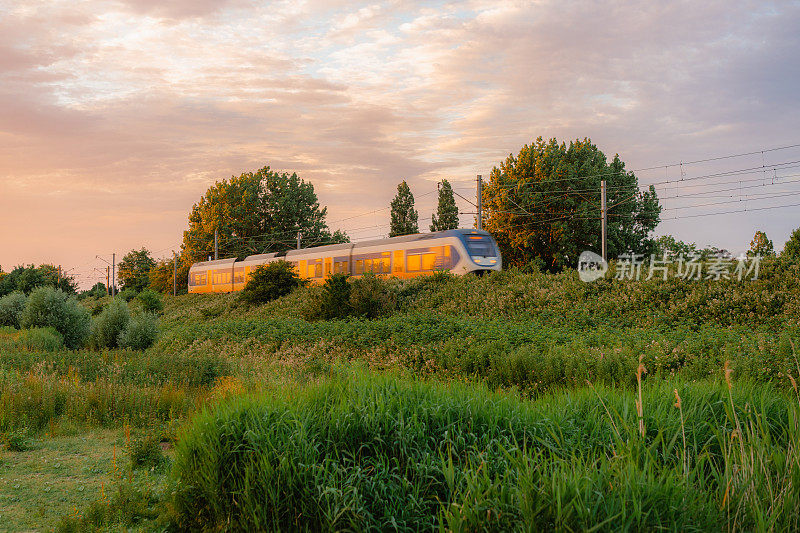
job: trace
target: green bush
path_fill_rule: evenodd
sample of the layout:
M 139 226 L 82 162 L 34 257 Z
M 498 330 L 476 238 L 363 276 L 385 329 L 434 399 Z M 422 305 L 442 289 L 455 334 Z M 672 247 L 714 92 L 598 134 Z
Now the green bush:
M 130 348 L 136 350 L 144 350 L 150 347 L 154 343 L 158 336 L 159 330 L 157 317 L 154 313 L 145 312 L 134 316 L 129 322 L 124 330 L 119 333 L 117 341 L 118 346 L 124 348 Z
M 320 318 L 327 320 L 344 318 L 350 315 L 352 311 L 350 300 L 351 288 L 348 280 L 348 276 L 344 274 L 334 274 L 326 279 L 320 294 Z
M 29 298 L 26 306 L 20 318 L 20 324 L 22 328 L 45 327 L 52 327 L 63 336 L 65 346 L 72 349 L 81 347 L 89 335 L 91 327 L 91 318 L 88 310 L 75 300 L 59 290 L 48 287 L 40 287 L 33 290 Z
M 306 280 L 300 278 L 290 263 L 283 261 L 276 261 L 256 268 L 252 273 L 242 292 L 241 297 L 250 304 L 262 304 L 288 294 L 293 290 L 306 284 Z
M 20 328 L 20 318 L 27 302 L 27 298 L 23 292 L 15 291 L 5 296 L 0 297 L 0 326 L 10 326 L 16 328 Z
M 144 310 L 144 311 L 152 313 L 159 313 L 163 310 L 164 304 L 162 296 L 156 292 L 150 289 L 146 289 L 139 293 L 136 299 L 140 301 Z
M 27 451 L 31 448 L 31 444 L 28 438 L 26 428 L 20 428 L 18 429 L 12 430 L 0 435 L 0 440 L 6 447 L 8 451 L 15 452 L 22 452 Z
M 162 450 L 161 445 L 161 441 L 158 435 L 147 435 L 132 442 L 130 453 L 131 465 L 133 469 L 144 467 L 150 468 L 157 467 L 164 463 L 167 459 Z
M 126 288 L 119 292 L 117 296 L 125 300 L 125 302 L 129 302 L 135 298 L 139 294 L 136 290 L 132 288 Z
M 4 349 L 17 351 L 21 348 L 28 351 L 51 352 L 56 351 L 64 347 L 63 336 L 52 327 L 44 328 L 32 328 L 19 330 L 6 326 L 0 327 L 0 352 Z
M 354 315 L 372 319 L 389 315 L 397 310 L 397 293 L 391 281 L 382 279 L 373 273 L 368 273 L 351 281 L 350 302 Z
M 121 298 L 114 298 L 105 308 L 95 320 L 91 329 L 91 343 L 94 348 L 113 348 L 117 347 L 120 336 L 126 329 L 130 321 L 130 315 L 127 303 Z

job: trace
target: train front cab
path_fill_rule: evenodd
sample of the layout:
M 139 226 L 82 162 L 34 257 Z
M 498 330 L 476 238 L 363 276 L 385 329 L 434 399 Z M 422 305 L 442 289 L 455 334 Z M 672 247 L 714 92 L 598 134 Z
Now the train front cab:
M 456 230 L 465 249 L 468 259 L 464 267 L 467 272 L 472 272 L 479 275 L 495 270 L 501 270 L 502 266 L 502 261 L 500 251 L 493 237 L 487 232 L 479 230 Z

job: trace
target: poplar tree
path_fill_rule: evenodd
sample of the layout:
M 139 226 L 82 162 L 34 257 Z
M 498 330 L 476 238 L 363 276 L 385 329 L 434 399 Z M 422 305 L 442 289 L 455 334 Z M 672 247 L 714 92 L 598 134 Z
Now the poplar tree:
M 414 207 L 414 198 L 405 180 L 398 185 L 398 190 L 397 194 L 390 204 L 391 208 L 391 214 L 390 237 L 419 233 L 418 222 L 418 213 Z
M 458 209 L 455 202 L 453 190 L 448 180 L 444 179 L 441 182 L 438 193 L 438 200 L 437 213 L 432 216 L 432 223 L 430 226 L 430 231 L 440 231 L 452 229 L 457 229 L 459 224 Z

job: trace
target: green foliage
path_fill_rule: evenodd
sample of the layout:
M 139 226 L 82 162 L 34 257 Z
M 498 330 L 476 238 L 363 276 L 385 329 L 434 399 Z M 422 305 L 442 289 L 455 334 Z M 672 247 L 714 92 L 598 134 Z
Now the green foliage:
M 94 321 L 91 328 L 91 345 L 95 348 L 114 348 L 118 347 L 120 338 L 127 328 L 130 321 L 130 313 L 127 304 L 124 299 L 118 297 L 113 299 L 103 310 L 100 314 Z
M 10 430 L 0 435 L 0 442 L 5 446 L 8 451 L 15 452 L 22 452 L 27 451 L 32 447 L 25 428 L 20 428 L 18 429 Z
M 472 387 L 400 380 L 393 376 L 346 375 L 303 389 L 291 389 L 263 399 L 232 401 L 197 417 L 177 447 L 173 473 L 174 527 L 184 530 L 381 530 L 391 521 L 394 530 L 587 530 L 604 523 L 623 530 L 656 530 L 668 526 L 679 530 L 755 529 L 766 519 L 779 530 L 797 528 L 800 508 L 800 488 L 794 482 L 800 474 L 799 435 L 795 422 L 800 413 L 795 399 L 752 387 L 662 382 L 643 386 L 642 434 L 634 403 L 637 395 L 602 388 L 552 396 L 534 403 Z M 673 389 L 682 399 L 682 409 L 675 409 Z
M 6 350 L 10 351 L 22 349 L 28 351 L 53 352 L 62 349 L 64 346 L 63 336 L 52 327 L 44 328 L 35 328 L 18 330 L 10 327 L 0 327 L 0 350 Z
M 136 293 L 138 293 L 149 285 L 149 274 L 156 264 L 152 258 L 149 251 L 144 247 L 140 250 L 132 250 L 124 256 L 117 266 L 117 276 L 124 290 L 130 289 Z
M 390 237 L 400 236 L 410 234 L 414 234 L 419 232 L 418 221 L 418 213 L 414 206 L 414 198 L 408 185 L 404 179 L 397 187 L 397 194 L 390 204 L 391 210 Z
M 97 282 L 92 288 L 87 291 L 84 291 L 79 294 L 79 299 L 88 298 L 101 298 L 108 295 L 108 291 L 106 285 L 101 282 Z
M 747 253 L 748 256 L 755 256 L 768 257 L 775 256 L 775 253 L 772 241 L 768 239 L 766 233 L 762 231 L 757 231 L 755 234 L 753 239 L 750 244 L 750 248 Z
M 144 350 L 150 347 L 157 339 L 159 332 L 157 315 L 149 312 L 143 312 L 131 318 L 126 327 L 118 334 L 117 345 L 122 348 L 129 348 L 135 350 Z
M 119 292 L 117 296 L 120 299 L 124 300 L 125 302 L 129 302 L 133 300 L 139 293 L 131 287 L 127 287 Z
M 10 326 L 16 328 L 20 328 L 20 318 L 27 302 L 27 298 L 23 292 L 15 291 L 0 298 L 0 326 Z
M 130 456 L 132 468 L 154 468 L 160 466 L 166 462 L 167 458 L 163 453 L 161 446 L 161 440 L 159 435 L 151 433 L 135 440 L 131 444 Z
M 352 309 L 350 301 L 351 293 L 351 287 L 346 274 L 333 274 L 326 279 L 320 295 L 320 318 L 326 320 L 341 319 L 351 315 Z
M 306 284 L 306 280 L 300 278 L 290 263 L 286 261 L 275 261 L 265 265 L 261 265 L 253 271 L 241 294 L 243 300 L 251 304 L 262 304 L 288 294 L 293 290 Z
M 674 236 L 670 235 L 665 235 L 655 239 L 655 248 L 653 252 L 658 259 L 663 258 L 665 254 L 676 258 L 682 256 L 686 258 L 690 257 L 698 252 L 697 247 L 694 243 L 686 243 L 680 240 L 676 240 Z
M 146 289 L 139 293 L 135 298 L 141 302 L 144 311 L 152 313 L 159 313 L 162 311 L 164 306 L 163 299 L 158 293 L 150 289 Z
M 49 287 L 40 287 L 32 291 L 25 308 L 20 318 L 20 324 L 22 328 L 47 327 L 52 327 L 62 335 L 66 347 L 73 349 L 81 347 L 89 335 L 91 324 L 91 318 L 87 309 L 78 303 L 76 299 L 70 297 L 60 290 Z
M 782 261 L 795 264 L 800 264 L 800 227 L 792 232 L 788 241 L 785 243 L 784 248 L 780 256 Z
M 445 179 L 441 181 L 438 193 L 438 200 L 437 213 L 432 216 L 432 223 L 430 226 L 430 231 L 440 231 L 452 229 L 457 229 L 459 226 L 459 215 L 452 188 L 448 180 Z
M 390 315 L 396 311 L 398 306 L 398 299 L 396 287 L 391 281 L 381 278 L 373 273 L 367 273 L 362 276 L 351 280 L 350 305 L 355 316 L 373 319 Z
M 150 488 L 127 482 L 119 484 L 109 499 L 105 500 L 99 499 L 94 502 L 80 516 L 71 515 L 63 518 L 57 528 L 58 533 L 81 533 L 87 531 L 117 530 L 111 526 L 141 526 L 142 522 L 156 519 L 160 512 L 158 496 Z
M 654 247 L 649 235 L 658 223 L 661 208 L 654 188 L 641 193 L 635 174 L 625 171 L 625 165 L 616 155 L 609 164 L 605 155 L 588 139 L 572 141 L 568 146 L 553 139 L 545 143 L 540 136 L 533 144 L 524 146 L 516 156 L 510 156 L 491 172 L 489 182 L 483 190 L 484 228 L 493 234 L 502 251 L 504 264 L 522 267 L 539 257 L 549 271 L 559 271 L 567 267 L 574 268 L 582 250 L 600 250 L 600 221 L 598 215 L 601 181 L 607 182 L 607 203 L 610 212 L 607 245 L 608 257 L 616 257 L 629 250 L 649 255 Z
M 295 173 L 277 172 L 265 167 L 254 173 L 250 172 L 218 182 L 208 190 L 199 203 L 195 204 L 189 216 L 189 229 L 184 232 L 183 253 L 190 263 L 207 259 L 213 249 L 214 229 L 218 230 L 219 245 L 224 255 L 243 257 L 254 253 L 279 252 L 293 248 L 298 231 L 301 233 L 303 242 L 318 245 L 349 241 L 343 232 L 331 233 L 325 222 L 328 208 L 320 207 L 313 185 L 302 180 Z
M 150 283 L 149 288 L 154 291 L 163 294 L 172 294 L 173 290 L 173 278 L 175 274 L 174 267 L 174 258 L 166 260 L 159 260 L 149 274 Z M 188 290 L 188 275 L 191 263 L 182 256 L 178 258 L 176 284 L 177 294 L 187 294 Z
M 26 266 L 17 266 L 11 272 L 0 277 L 0 297 L 15 291 L 19 291 L 29 295 L 36 287 L 51 287 L 59 289 L 66 293 L 71 294 L 76 293 L 77 285 L 73 277 L 62 272 L 60 276 L 58 267 L 47 264 L 43 264 L 37 267 L 31 264 Z

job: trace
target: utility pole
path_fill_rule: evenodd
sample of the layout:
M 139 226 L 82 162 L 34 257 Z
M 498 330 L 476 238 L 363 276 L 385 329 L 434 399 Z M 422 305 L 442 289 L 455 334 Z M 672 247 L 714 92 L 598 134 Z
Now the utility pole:
M 476 229 L 482 230 L 482 176 L 477 174 L 477 214 Z
M 176 296 L 177 292 L 177 286 L 176 282 L 177 278 L 177 255 L 175 251 L 173 249 L 173 253 L 174 257 L 173 260 L 174 264 L 173 273 L 173 296 Z
M 110 266 L 107 266 L 107 279 L 106 288 L 107 296 L 109 295 L 110 289 Z
M 300 249 L 301 247 L 301 232 L 302 231 L 298 230 L 297 237 L 297 247 L 295 248 Z
M 607 222 L 606 189 L 606 181 L 602 179 L 601 184 L 601 254 L 604 261 L 607 261 Z
M 219 230 L 215 229 L 214 238 L 214 260 L 218 260 L 218 231 Z
M 115 259 L 115 253 L 112 253 L 112 267 L 111 276 L 112 274 L 111 282 L 113 283 L 112 290 L 112 297 L 116 297 L 116 277 L 115 264 L 116 266 Z

